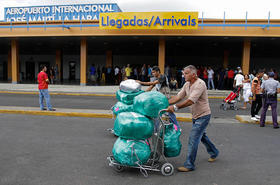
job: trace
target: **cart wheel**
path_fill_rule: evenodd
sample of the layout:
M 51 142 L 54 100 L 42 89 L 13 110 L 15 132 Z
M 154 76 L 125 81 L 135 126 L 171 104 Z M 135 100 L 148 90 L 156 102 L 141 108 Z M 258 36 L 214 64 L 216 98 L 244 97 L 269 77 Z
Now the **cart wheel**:
M 124 171 L 124 166 L 118 165 L 113 165 L 114 170 L 117 172 L 119 172 L 119 173 Z
M 234 106 L 234 109 L 235 111 L 239 109 L 238 108 L 237 106 Z
M 174 173 L 174 169 L 173 165 L 169 163 L 166 163 L 162 165 L 161 170 L 162 175 L 167 176 L 169 176 L 173 174 Z

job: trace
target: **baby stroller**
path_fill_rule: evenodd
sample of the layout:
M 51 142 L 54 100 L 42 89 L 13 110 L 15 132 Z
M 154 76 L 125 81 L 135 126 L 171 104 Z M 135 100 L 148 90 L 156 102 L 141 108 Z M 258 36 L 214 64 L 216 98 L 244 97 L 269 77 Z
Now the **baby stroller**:
M 168 114 L 161 114 L 167 110 L 161 110 L 159 113 L 159 126 L 157 130 L 153 135 L 148 141 L 151 148 L 151 153 L 150 157 L 146 163 L 145 164 L 141 164 L 137 163 L 137 166 L 131 166 L 123 165 L 119 163 L 115 160 L 113 155 L 106 157 L 109 162 L 109 166 L 113 167 L 114 170 L 118 172 L 122 172 L 126 168 L 136 168 L 140 170 L 140 172 L 145 176 L 143 177 L 148 177 L 148 171 L 155 171 L 160 172 L 165 176 L 169 176 L 173 174 L 174 172 L 174 168 L 172 164 L 168 162 L 165 156 L 164 155 L 164 140 L 165 126 L 171 124 L 167 118 L 162 118 Z M 161 157 L 163 158 L 164 162 L 162 163 L 159 161 Z
M 237 98 L 238 98 L 240 93 L 241 87 L 237 87 L 239 88 L 236 88 L 225 98 L 220 106 L 220 109 L 225 110 L 229 109 L 234 110 L 238 110 L 237 103 L 238 103 Z

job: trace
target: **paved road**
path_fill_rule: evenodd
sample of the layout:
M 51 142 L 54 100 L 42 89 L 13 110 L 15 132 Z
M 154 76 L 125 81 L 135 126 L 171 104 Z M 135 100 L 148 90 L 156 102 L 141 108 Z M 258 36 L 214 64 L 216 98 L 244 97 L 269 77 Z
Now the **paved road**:
M 140 174 L 138 170 L 128 169 L 122 173 L 115 172 L 106 162 L 106 157 L 110 154 L 116 138 L 105 130 L 113 125 L 113 119 L 103 119 L 64 117 L 39 116 L 21 115 L 10 115 L 0 114 L 0 185 L 6 185 L 10 184 L 17 185 L 90 185 L 132 185 L 152 185 L 156 184 L 167 185 L 173 184 L 180 185 L 190 184 L 197 185 L 246 185 L 250 184 L 263 185 L 278 185 L 280 181 L 279 171 L 280 167 L 279 160 L 280 151 L 279 142 L 280 137 L 279 130 L 272 129 L 270 126 L 261 128 L 256 125 L 238 124 L 234 120 L 218 119 L 212 119 L 212 122 L 208 128 L 208 135 L 213 141 L 220 151 L 220 155 L 217 161 L 211 164 L 207 162 L 208 155 L 205 150 L 204 146 L 200 145 L 196 162 L 197 166 L 197 170 L 189 173 L 181 173 L 175 172 L 174 176 L 164 177 L 159 173 L 154 172 L 150 174 L 149 178 L 145 178 Z M 191 127 L 191 123 L 181 123 L 183 131 L 181 139 L 183 146 L 180 157 L 168 159 L 175 167 L 181 165 L 185 158 L 187 138 Z
M 102 109 L 109 110 L 117 101 L 115 97 L 85 96 L 73 96 L 55 95 L 51 95 L 51 101 L 54 107 L 61 108 L 85 109 Z M 39 106 L 38 99 L 38 95 L 11 94 L 0 94 L 0 101 L 1 99 L 0 106 L 18 106 L 37 107 Z M 244 115 L 250 115 L 250 109 L 244 110 L 236 110 L 238 111 L 230 110 L 224 111 L 219 108 L 223 99 L 209 99 L 212 113 L 212 117 L 217 118 L 235 118 L 235 114 Z M 182 113 L 186 112 L 190 112 L 188 107 L 179 111 Z M 268 111 L 267 115 L 271 115 L 271 111 Z M 278 112 L 280 112 L 280 104 L 278 107 Z M 241 103 L 239 106 L 242 107 Z

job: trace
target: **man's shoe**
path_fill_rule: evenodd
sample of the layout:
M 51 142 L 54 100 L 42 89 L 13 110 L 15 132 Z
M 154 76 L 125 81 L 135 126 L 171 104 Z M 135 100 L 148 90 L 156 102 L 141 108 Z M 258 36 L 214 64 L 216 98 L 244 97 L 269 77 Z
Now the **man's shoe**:
M 260 127 L 265 127 L 265 125 L 260 125 Z
M 179 167 L 176 169 L 180 172 L 188 172 L 193 171 L 193 170 L 183 167 Z
M 56 109 L 52 108 L 53 109 L 49 109 L 49 111 L 56 111 Z
M 216 158 L 211 158 L 211 156 L 208 160 L 208 162 L 215 162 L 216 160 Z
M 42 111 L 46 110 L 48 109 L 44 108 L 42 109 L 40 110 Z
M 279 126 L 275 126 L 272 128 L 277 129 L 279 128 Z
M 255 118 L 260 119 L 260 116 L 256 115 L 255 114 Z
M 251 117 L 251 120 L 255 121 L 259 121 L 260 120 L 255 117 Z

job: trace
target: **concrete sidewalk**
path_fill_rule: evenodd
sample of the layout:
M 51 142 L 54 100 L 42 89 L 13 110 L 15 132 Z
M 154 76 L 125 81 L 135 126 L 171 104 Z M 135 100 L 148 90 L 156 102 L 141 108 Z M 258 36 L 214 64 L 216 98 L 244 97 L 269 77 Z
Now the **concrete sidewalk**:
M 115 95 L 116 90 L 119 90 L 119 86 L 90 86 L 68 85 L 55 85 L 51 84 L 50 86 L 49 84 L 49 91 L 51 94 L 64 95 Z M 4 83 L 0 83 L 0 92 L 5 93 L 23 93 L 27 94 L 29 93 L 31 94 L 38 93 L 38 85 L 36 84 L 16 84 Z M 231 91 L 223 90 L 208 90 L 209 97 L 210 96 L 219 97 L 223 98 L 228 95 Z M 172 96 L 176 94 L 180 91 L 179 90 L 175 91 L 171 91 Z M 142 86 L 142 90 L 146 90 L 148 87 L 146 86 Z
M 258 124 L 260 124 L 260 122 L 259 121 L 255 121 L 251 120 L 251 116 L 249 115 L 237 115 L 235 116 L 238 121 L 242 123 Z M 265 124 L 273 124 L 272 120 L 272 116 L 266 116 L 266 119 Z M 280 124 L 280 116 L 277 117 L 278 124 Z

